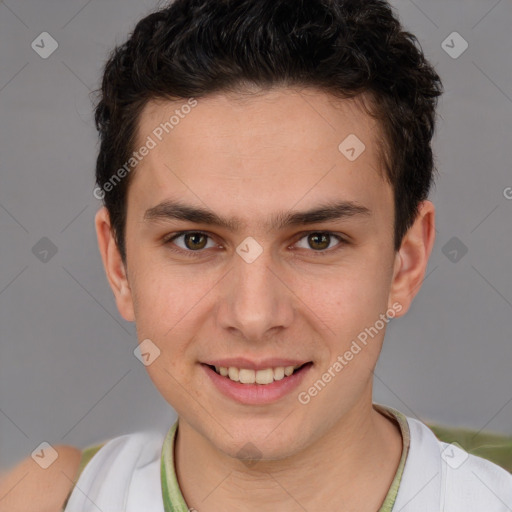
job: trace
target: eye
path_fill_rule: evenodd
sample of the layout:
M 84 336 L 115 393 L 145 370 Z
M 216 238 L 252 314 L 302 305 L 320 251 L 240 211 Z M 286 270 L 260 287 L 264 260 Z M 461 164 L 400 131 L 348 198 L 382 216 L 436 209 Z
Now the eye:
M 186 252 L 193 256 L 197 255 L 193 253 L 201 253 L 203 249 L 207 248 L 207 239 L 211 237 L 205 233 L 198 231 L 186 231 L 171 235 L 164 240 L 164 243 L 171 245 L 171 241 L 181 249 L 179 250 L 170 247 L 173 251 L 182 253 Z M 183 238 L 183 247 L 175 243 L 175 241 L 181 238 Z M 214 247 L 216 245 L 212 242 Z
M 330 232 L 309 232 L 299 240 L 306 240 L 306 244 L 310 247 L 301 247 L 307 249 L 312 248 L 314 252 L 319 253 L 318 255 L 323 255 L 327 250 L 331 244 L 330 243 L 334 238 L 339 241 L 338 246 L 341 246 L 348 243 L 343 237 L 334 234 Z M 332 251 L 328 251 L 329 253 Z
M 207 241 L 213 237 L 204 232 L 198 231 L 184 231 L 169 235 L 164 239 L 164 243 L 169 246 L 171 251 L 188 256 L 197 257 L 201 256 L 205 249 L 214 247 L 217 245 L 211 240 L 212 245 L 208 246 Z M 334 251 L 328 250 L 331 246 L 332 239 L 337 239 L 339 243 L 336 245 L 341 247 L 349 243 L 344 238 L 331 232 L 309 232 L 300 238 L 299 242 L 305 239 L 308 246 L 299 248 L 313 249 L 309 251 L 315 253 L 320 256 L 329 254 Z M 180 239 L 182 239 L 183 246 L 175 242 Z

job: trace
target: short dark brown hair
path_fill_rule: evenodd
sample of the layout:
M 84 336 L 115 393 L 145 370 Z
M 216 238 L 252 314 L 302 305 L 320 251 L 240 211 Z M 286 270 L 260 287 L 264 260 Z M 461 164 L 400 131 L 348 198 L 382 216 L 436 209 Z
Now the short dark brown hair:
M 416 37 L 403 29 L 397 15 L 386 0 L 177 0 L 139 20 L 126 42 L 113 50 L 106 63 L 95 113 L 95 119 L 101 142 L 96 165 L 96 182 L 111 219 L 111 224 L 121 256 L 126 264 L 125 230 L 128 188 L 132 172 L 106 191 L 105 186 L 116 172 L 130 159 L 137 137 L 138 122 L 143 108 L 151 100 L 200 98 L 216 92 L 240 91 L 248 84 L 263 88 L 278 86 L 314 87 L 340 98 L 366 97 L 371 99 L 368 113 L 378 120 L 383 135 L 382 162 L 386 178 L 393 188 L 395 211 L 394 246 L 397 251 L 405 234 L 416 218 L 419 203 L 428 197 L 435 168 L 431 142 L 435 127 L 437 98 L 443 92 L 440 78 L 426 58 Z

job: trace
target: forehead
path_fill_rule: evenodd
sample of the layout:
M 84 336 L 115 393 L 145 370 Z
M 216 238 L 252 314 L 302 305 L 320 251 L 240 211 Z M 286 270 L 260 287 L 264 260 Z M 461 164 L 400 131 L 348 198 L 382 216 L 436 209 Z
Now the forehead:
M 190 108 L 190 100 L 181 99 L 172 101 L 159 99 L 149 101 L 140 115 L 137 136 L 140 143 L 150 134 L 160 142 L 160 138 L 173 145 L 174 152 L 180 147 L 187 148 L 196 141 L 190 141 L 190 136 L 201 139 L 201 146 L 204 150 L 217 152 L 221 148 L 243 149 L 248 153 L 261 151 L 258 142 L 276 141 L 275 147 L 276 151 L 284 144 L 290 149 L 301 150 L 325 148 L 331 151 L 337 148 L 346 135 L 353 134 L 363 140 L 370 153 L 374 152 L 381 137 L 379 124 L 363 110 L 362 105 L 365 100 L 363 96 L 347 99 L 335 98 L 325 92 L 314 89 L 295 90 L 291 88 L 277 88 L 241 93 L 219 92 L 193 101 L 197 105 Z
M 228 212 L 230 208 L 250 212 L 290 208 L 300 200 L 303 207 L 327 200 L 345 199 L 373 205 L 371 210 L 388 208 L 391 191 L 385 179 L 379 148 L 380 132 L 377 122 L 364 111 L 358 99 L 337 99 L 323 92 L 312 89 L 298 91 L 287 87 L 248 94 L 220 93 L 197 99 L 195 104 L 185 100 L 170 101 L 166 100 L 150 101 L 142 111 L 139 121 L 136 148 L 150 141 L 152 148 L 137 166 L 130 185 L 128 201 L 150 207 L 166 199 L 187 197 L 197 204 L 205 203 L 212 209 Z

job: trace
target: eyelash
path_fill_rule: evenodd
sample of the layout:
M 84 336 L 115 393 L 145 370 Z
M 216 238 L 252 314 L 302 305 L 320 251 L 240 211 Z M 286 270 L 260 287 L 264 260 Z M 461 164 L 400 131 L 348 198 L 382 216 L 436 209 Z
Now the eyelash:
M 206 232 L 189 230 L 190 231 L 182 231 L 171 234 L 164 239 L 164 244 L 168 245 L 170 250 L 181 255 L 184 254 L 188 257 L 201 257 L 205 251 L 205 249 L 194 251 L 171 247 L 170 241 L 171 242 L 180 237 L 189 234 L 201 234 L 206 236 L 211 239 L 213 238 Z M 320 257 L 331 254 L 341 249 L 344 245 L 348 245 L 349 242 L 344 238 L 330 231 L 307 231 L 309 232 L 300 233 L 301 236 L 296 243 L 311 234 L 326 234 L 337 239 L 340 243 L 334 248 L 317 251 L 311 250 L 310 252 L 314 253 L 315 257 Z

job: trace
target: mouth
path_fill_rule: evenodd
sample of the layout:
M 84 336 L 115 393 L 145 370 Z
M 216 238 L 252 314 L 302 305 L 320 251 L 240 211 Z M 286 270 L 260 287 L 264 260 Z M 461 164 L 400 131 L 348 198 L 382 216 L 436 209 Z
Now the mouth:
M 216 390 L 229 399 L 241 404 L 263 406 L 273 404 L 290 395 L 301 385 L 314 364 L 312 361 L 305 362 L 294 360 L 271 358 L 258 363 L 244 358 L 232 358 L 228 360 L 209 361 L 200 363 L 210 381 Z
M 204 363 L 202 364 L 218 375 L 230 381 L 248 385 L 258 385 L 265 386 L 278 381 L 286 380 L 292 376 L 302 372 L 313 364 L 311 361 L 293 366 L 282 366 L 270 367 L 263 369 L 257 370 L 246 368 L 219 366 Z

